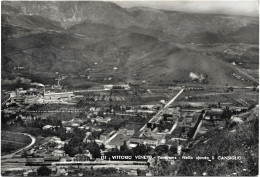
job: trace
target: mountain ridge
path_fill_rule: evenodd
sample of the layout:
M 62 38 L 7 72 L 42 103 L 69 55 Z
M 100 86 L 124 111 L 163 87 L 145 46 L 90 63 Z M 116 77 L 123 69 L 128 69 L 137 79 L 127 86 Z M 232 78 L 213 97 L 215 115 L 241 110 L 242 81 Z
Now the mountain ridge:
M 236 45 L 241 43 L 258 45 L 258 40 L 253 36 L 259 36 L 257 18 L 220 15 L 191 14 L 184 12 L 167 11 L 145 8 L 139 8 L 125 9 L 113 3 L 107 2 L 35 2 L 31 3 L 25 2 L 3 2 L 2 7 L 2 30 L 3 34 L 2 41 L 3 60 L 9 60 L 4 62 L 4 70 L 11 69 L 18 65 L 22 65 L 26 68 L 30 68 L 32 63 L 37 67 L 33 68 L 34 72 L 55 72 L 68 73 L 84 72 L 88 68 L 93 68 L 97 72 L 105 73 L 110 72 L 113 67 L 118 67 L 118 72 L 127 71 L 122 76 L 125 81 L 138 79 L 154 81 L 173 82 L 177 81 L 190 82 L 189 73 L 194 72 L 208 76 L 208 83 L 225 85 L 229 83 L 245 85 L 244 81 L 235 79 L 232 72 L 239 74 L 250 80 L 247 76 L 229 66 L 222 64 L 218 57 L 222 55 L 212 52 L 210 56 L 206 46 L 203 53 L 196 50 L 200 45 L 212 45 L 223 44 Z M 214 75 L 210 69 L 211 63 L 215 63 L 216 71 L 221 77 Z M 255 57 L 249 53 L 246 57 Z M 114 77 L 119 76 L 114 71 Z

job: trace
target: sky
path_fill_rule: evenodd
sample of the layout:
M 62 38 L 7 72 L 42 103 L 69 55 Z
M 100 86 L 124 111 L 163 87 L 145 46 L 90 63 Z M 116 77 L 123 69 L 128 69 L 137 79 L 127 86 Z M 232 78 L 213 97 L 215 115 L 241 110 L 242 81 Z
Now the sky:
M 133 7 L 139 6 L 144 7 L 149 7 L 157 9 L 163 9 L 177 11 L 181 11 L 197 13 L 221 14 L 239 15 L 252 16 L 258 16 L 259 12 L 259 0 L 246 0 L 242 1 L 232 0 L 217 0 L 219 1 L 213 0 L 176 0 L 172 1 L 166 0 L 152 1 L 146 0 L 140 1 L 134 0 L 128 1 L 122 0 L 118 0 L 116 1 L 112 1 L 122 7 L 128 8 Z

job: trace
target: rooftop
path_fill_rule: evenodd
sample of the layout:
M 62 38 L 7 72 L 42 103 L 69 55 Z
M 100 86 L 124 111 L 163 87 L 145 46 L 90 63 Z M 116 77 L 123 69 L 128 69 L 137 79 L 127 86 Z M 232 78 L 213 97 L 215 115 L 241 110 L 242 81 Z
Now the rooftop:
M 110 132 L 114 131 L 114 128 L 113 127 L 109 127 L 109 128 L 105 130 L 102 134 L 102 135 L 106 135 L 112 133 Z
M 120 128 L 121 129 L 133 130 L 137 131 L 143 126 L 139 124 L 129 124 Z
M 143 133 L 140 131 L 139 131 L 135 132 L 136 133 L 132 136 L 134 137 L 138 137 Z

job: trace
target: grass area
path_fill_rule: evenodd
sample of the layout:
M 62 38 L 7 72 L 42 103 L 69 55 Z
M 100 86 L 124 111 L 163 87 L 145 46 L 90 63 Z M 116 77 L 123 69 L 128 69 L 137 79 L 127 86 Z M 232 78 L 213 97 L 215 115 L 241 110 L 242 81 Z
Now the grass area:
M 4 126 L 0 127 L 2 128 L 2 133 L 4 131 L 8 131 L 17 133 L 21 133 L 25 131 L 27 129 L 25 127 L 13 125 L 8 125 L 10 126 L 6 126 L 2 127 Z
M 30 143 L 31 141 L 30 137 L 20 134 L 13 133 L 7 132 L 1 132 L 1 155 L 5 155 L 11 153 L 24 147 Z
M 34 146 L 40 146 L 42 144 L 46 143 L 46 141 L 44 137 L 38 136 L 37 135 L 36 140 Z

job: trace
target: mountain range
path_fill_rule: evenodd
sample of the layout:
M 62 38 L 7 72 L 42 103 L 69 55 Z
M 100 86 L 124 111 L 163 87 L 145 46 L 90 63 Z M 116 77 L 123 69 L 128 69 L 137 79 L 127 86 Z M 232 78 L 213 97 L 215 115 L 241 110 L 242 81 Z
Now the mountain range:
M 222 85 L 245 85 L 257 81 L 248 70 L 243 69 L 243 66 L 234 66 L 222 59 L 225 58 L 238 59 L 248 66 L 247 60 L 253 65 L 258 65 L 258 44 L 259 36 L 258 31 L 259 21 L 258 17 L 237 16 L 217 14 L 198 14 L 183 12 L 161 10 L 144 7 L 123 8 L 111 2 L 89 1 L 48 1 L 44 2 L 28 1 L 3 1 L 2 6 L 2 65 L 2 77 L 6 77 L 15 67 L 20 66 L 36 73 L 57 72 L 66 74 L 75 73 L 86 73 L 89 68 L 95 72 L 116 77 L 121 77 L 123 81 L 144 80 L 156 82 L 192 82 L 189 76 L 191 72 L 204 75 L 208 80 L 204 83 Z M 241 76 L 244 80 L 237 79 L 233 74 Z M 226 50 L 232 51 L 225 54 Z M 244 57 L 244 53 L 249 54 Z M 244 62 L 242 57 L 246 58 Z M 237 54 L 240 50 L 242 53 Z M 225 56 L 220 58 L 224 54 Z

